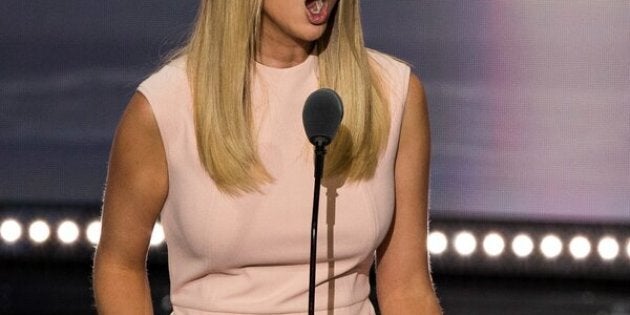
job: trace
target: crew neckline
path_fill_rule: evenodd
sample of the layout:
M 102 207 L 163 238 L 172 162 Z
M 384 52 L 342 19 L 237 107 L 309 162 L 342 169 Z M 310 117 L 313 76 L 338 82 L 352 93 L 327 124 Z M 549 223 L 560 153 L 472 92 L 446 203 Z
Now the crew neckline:
M 307 67 L 313 63 L 317 56 L 314 54 L 309 54 L 305 60 L 298 64 L 288 67 L 283 68 L 266 65 L 255 60 L 256 69 L 263 70 L 269 72 L 282 73 L 298 71 L 299 70 Z

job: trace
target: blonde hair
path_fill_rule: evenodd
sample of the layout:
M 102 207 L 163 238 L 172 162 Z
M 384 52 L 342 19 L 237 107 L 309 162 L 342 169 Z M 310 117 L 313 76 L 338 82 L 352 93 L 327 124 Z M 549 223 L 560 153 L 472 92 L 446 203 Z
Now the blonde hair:
M 250 85 L 252 69 L 258 43 L 263 0 L 202 0 L 195 28 L 187 45 L 181 52 L 187 54 L 187 69 L 192 91 L 195 126 L 199 157 L 205 168 L 220 190 L 230 194 L 257 191 L 260 186 L 273 180 L 260 159 L 252 130 L 251 92 Z M 382 95 L 380 80 L 368 57 L 364 44 L 359 12 L 358 0 L 342 0 L 337 3 L 336 13 L 326 33 L 317 43 L 317 52 L 319 56 L 319 79 L 321 87 L 328 87 L 337 91 L 343 100 L 345 114 L 338 134 L 330 146 L 325 169 L 325 177 L 342 176 L 354 181 L 369 178 L 374 174 L 379 154 L 386 142 L 389 129 L 389 110 L 385 99 Z

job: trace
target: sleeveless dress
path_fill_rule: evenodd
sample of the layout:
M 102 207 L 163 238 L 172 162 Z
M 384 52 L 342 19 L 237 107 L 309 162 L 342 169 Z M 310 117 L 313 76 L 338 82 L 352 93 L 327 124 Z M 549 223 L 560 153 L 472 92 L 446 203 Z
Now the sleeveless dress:
M 160 130 L 168 164 L 169 192 L 161 213 L 161 219 L 167 243 L 173 314 L 182 315 L 257 314 L 306 314 L 308 306 L 308 285 L 313 186 L 313 149 L 306 137 L 301 120 L 303 106 L 308 95 L 318 88 L 317 70 L 318 58 L 313 54 L 298 66 L 282 69 L 256 64 L 253 81 L 253 110 L 256 137 L 262 162 L 273 177 L 275 182 L 262 187 L 262 192 L 234 197 L 221 193 L 205 171 L 198 157 L 192 112 L 192 101 L 185 66 L 185 58 L 176 59 L 141 83 L 138 89 L 149 101 Z M 374 252 L 385 236 L 392 220 L 394 205 L 394 165 L 410 71 L 407 65 L 381 53 L 370 51 L 369 56 L 379 67 L 385 80 L 390 103 L 391 125 L 386 150 L 381 154 L 374 178 L 356 183 L 328 181 L 322 184 L 320 204 L 315 310 L 317 314 L 375 314 L 369 298 L 369 269 L 374 260 Z

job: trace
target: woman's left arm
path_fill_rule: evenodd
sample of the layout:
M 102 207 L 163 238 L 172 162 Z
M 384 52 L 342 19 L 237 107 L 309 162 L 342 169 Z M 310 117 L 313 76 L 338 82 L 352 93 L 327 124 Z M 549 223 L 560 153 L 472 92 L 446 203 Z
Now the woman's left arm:
M 383 315 L 420 314 L 441 314 L 441 309 L 432 284 L 427 251 L 427 228 L 429 163 L 430 155 L 430 140 L 428 114 L 425 95 L 420 81 L 413 73 L 410 79 L 407 99 L 403 117 L 398 151 L 395 164 L 395 214 L 387 236 L 378 249 L 377 284 L 378 301 Z

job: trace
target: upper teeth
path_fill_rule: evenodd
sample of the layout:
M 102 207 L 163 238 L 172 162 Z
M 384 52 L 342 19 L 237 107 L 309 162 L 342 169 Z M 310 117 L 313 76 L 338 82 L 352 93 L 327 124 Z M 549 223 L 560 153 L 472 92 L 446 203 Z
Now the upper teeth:
M 311 9 L 314 14 L 319 14 L 324 5 L 324 1 L 322 0 L 316 0 L 315 2 L 314 0 L 314 5 L 311 5 Z

